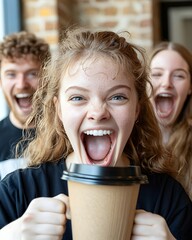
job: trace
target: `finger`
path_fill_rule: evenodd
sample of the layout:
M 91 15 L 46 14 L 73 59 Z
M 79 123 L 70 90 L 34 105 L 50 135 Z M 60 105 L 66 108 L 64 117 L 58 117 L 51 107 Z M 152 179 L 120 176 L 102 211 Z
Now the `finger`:
M 62 240 L 63 238 L 63 236 L 57 236 L 43 235 L 34 236 L 30 235 L 23 235 L 22 238 L 22 240 L 35 240 L 33 239 L 38 240 Z
M 147 237 L 143 236 L 134 236 L 134 234 L 131 238 L 131 240 L 149 240 L 149 239 L 148 235 Z
M 42 198 L 37 198 L 32 200 L 29 206 L 27 211 L 35 211 L 50 212 L 61 213 L 65 213 L 66 209 L 65 204 L 63 202 L 56 198 L 50 198 L 40 197 Z
M 143 213 L 148 212 L 142 209 L 138 209 L 134 212 L 137 213 Z
M 138 210 L 140 211 L 136 211 L 134 222 L 137 224 L 150 225 L 150 226 L 155 224 L 156 222 L 160 220 L 160 216 L 153 213 L 148 212 L 144 211 L 140 210 L 142 211 Z
M 25 236 L 25 233 L 27 236 L 30 232 L 30 235 L 37 236 L 41 235 L 45 235 L 45 234 L 49 236 L 63 236 L 63 235 L 65 231 L 65 226 L 60 225 L 46 224 L 31 224 L 29 228 L 28 224 L 26 227 L 23 227 L 22 232 Z
M 147 225 L 140 225 L 134 224 L 132 231 L 133 235 L 140 236 L 151 236 L 152 232 L 151 226 Z
M 30 222 L 34 222 L 38 224 L 44 223 L 49 224 L 62 225 L 66 224 L 67 219 L 66 218 L 65 214 L 61 213 L 60 215 L 60 213 L 42 212 L 30 212 L 25 214 L 24 214 L 23 218 L 23 222 L 25 223 Z
M 60 194 L 54 197 L 55 198 L 61 201 L 65 204 L 66 211 L 66 215 L 67 219 L 71 219 L 70 207 L 69 202 L 69 197 L 63 194 Z

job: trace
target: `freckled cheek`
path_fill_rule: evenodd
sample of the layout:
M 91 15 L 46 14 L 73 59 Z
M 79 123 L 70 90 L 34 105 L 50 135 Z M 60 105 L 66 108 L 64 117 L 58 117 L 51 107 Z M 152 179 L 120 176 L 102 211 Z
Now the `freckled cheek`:
M 120 126 L 123 131 L 128 132 L 130 130 L 131 132 L 134 125 L 135 119 L 134 117 L 131 118 L 126 118 L 122 119 L 121 124 Z
M 81 124 L 82 118 L 81 114 L 77 111 L 75 111 L 69 108 L 64 108 L 66 109 L 62 109 L 62 120 L 64 127 L 66 131 L 72 133 L 70 132 L 78 131 L 78 128 L 79 130 Z

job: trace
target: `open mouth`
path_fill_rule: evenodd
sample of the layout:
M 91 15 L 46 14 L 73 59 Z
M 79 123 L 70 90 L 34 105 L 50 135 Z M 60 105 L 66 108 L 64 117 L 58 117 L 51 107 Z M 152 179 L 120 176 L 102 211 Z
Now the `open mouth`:
M 174 107 L 174 96 L 172 94 L 162 93 L 164 94 L 160 94 L 155 97 L 155 100 L 156 112 L 159 117 L 164 118 L 168 117 L 172 112 Z
M 82 135 L 82 139 L 87 157 L 87 163 L 90 164 L 95 164 L 105 166 L 109 166 L 112 162 L 113 151 L 115 144 L 114 138 L 115 139 L 113 131 L 109 130 L 88 130 L 90 131 L 85 131 Z
M 33 94 L 31 93 L 18 93 L 20 94 L 16 94 L 15 97 L 17 103 L 20 108 L 24 110 L 28 110 L 31 109 L 32 100 Z

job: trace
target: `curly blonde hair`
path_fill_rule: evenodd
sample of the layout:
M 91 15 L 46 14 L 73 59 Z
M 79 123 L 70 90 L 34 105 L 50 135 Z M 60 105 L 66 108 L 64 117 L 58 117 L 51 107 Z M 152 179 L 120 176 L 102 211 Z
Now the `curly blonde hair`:
M 62 42 L 60 43 L 58 52 L 52 60 L 48 62 L 42 74 L 40 86 L 35 95 L 33 109 L 30 119 L 30 121 L 34 121 L 37 129 L 36 136 L 32 142 L 30 143 L 25 156 L 30 159 L 30 166 L 48 162 L 58 161 L 59 159 L 64 158 L 73 151 L 72 147 L 61 122 L 57 115 L 53 100 L 54 96 L 58 96 L 60 88 L 60 83 L 63 75 L 70 65 L 75 61 L 83 56 L 89 57 L 96 53 L 111 59 L 117 63 L 128 73 L 132 75 L 135 81 L 135 86 L 141 108 L 139 116 L 131 135 L 125 147 L 124 152 L 128 155 L 129 159 L 140 165 L 146 170 L 160 172 L 171 172 L 170 164 L 171 158 L 169 152 L 165 151 L 161 143 L 161 135 L 147 92 L 147 88 L 149 84 L 148 71 L 144 55 L 144 51 L 140 48 L 130 43 L 125 39 L 124 35 L 130 36 L 126 32 L 119 34 L 109 31 L 91 31 L 84 29 L 76 29 L 70 29 L 64 33 Z

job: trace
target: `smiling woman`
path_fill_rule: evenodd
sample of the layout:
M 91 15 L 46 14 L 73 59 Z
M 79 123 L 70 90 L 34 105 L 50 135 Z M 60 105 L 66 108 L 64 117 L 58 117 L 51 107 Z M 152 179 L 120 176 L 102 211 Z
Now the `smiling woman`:
M 60 120 L 63 122 L 66 133 L 71 140 L 72 148 L 76 154 L 73 160 L 70 156 L 70 161 L 81 163 L 89 163 L 102 165 L 104 166 L 120 164 L 122 152 L 139 113 L 139 106 L 133 78 L 119 68 L 110 57 L 104 56 L 103 57 L 94 52 L 87 60 L 87 56 L 83 57 L 71 66 L 69 68 L 63 77 L 64 81 L 62 81 L 61 86 L 57 100 L 55 99 L 59 112 Z M 103 134 L 98 137 L 98 133 L 104 133 L 104 130 L 107 134 Z M 126 128 L 130 125 L 130 130 Z M 88 130 L 89 136 L 86 135 Z M 73 121 L 74 117 L 77 121 Z M 66 112 L 68 113 L 66 117 Z
M 150 62 L 151 74 L 151 82 L 153 86 L 153 92 L 151 100 L 155 113 L 157 119 L 163 135 L 163 141 L 167 148 L 171 149 L 175 158 L 173 165 L 176 171 L 176 175 L 175 176 L 182 184 L 191 198 L 192 199 L 192 156 L 191 148 L 192 136 L 192 62 L 192 55 L 189 50 L 180 44 L 168 42 L 163 42 L 157 45 L 152 54 Z
M 45 66 L 39 83 L 39 87 L 35 93 L 32 109 L 28 123 L 35 123 L 36 131 L 35 137 L 28 146 L 23 155 L 29 160 L 29 166 L 25 169 L 14 172 L 0 182 L 0 204 L 2 208 L 0 212 L 0 239 L 58 239 L 69 240 L 73 239 L 70 218 L 70 195 L 68 198 L 68 188 L 67 181 L 61 179 L 64 170 L 68 169 L 72 163 L 81 164 L 89 164 L 99 165 L 100 168 L 139 165 L 148 178 L 149 183 L 140 187 L 131 239 L 145 239 L 192 240 L 192 203 L 180 184 L 168 174 L 172 171 L 170 164 L 172 159 L 168 151 L 163 147 L 160 130 L 149 99 L 147 91 L 149 81 L 145 57 L 142 49 L 129 42 L 127 32 L 120 34 L 110 31 L 91 31 L 83 28 L 67 29 L 60 44 L 58 53 Z M 89 200 L 90 205 L 95 209 L 95 205 Z M 78 205 L 79 194 L 75 196 Z M 106 210 L 98 204 L 102 211 Z M 93 240 L 99 240 L 94 235 Z M 81 214 L 82 220 L 86 217 Z M 94 219 L 95 215 L 88 217 Z M 6 238 L 11 234 L 13 237 Z

